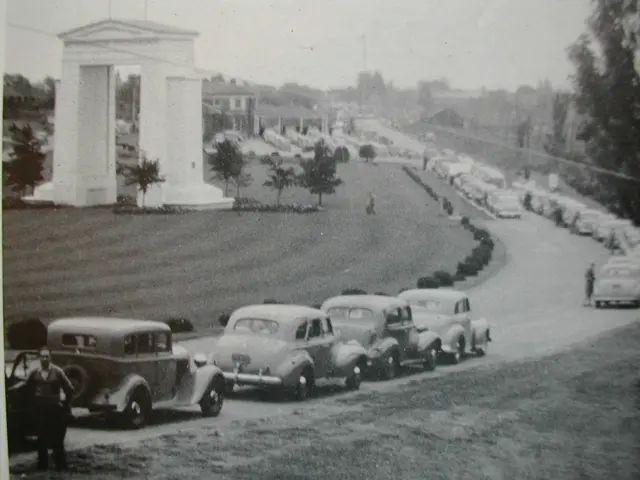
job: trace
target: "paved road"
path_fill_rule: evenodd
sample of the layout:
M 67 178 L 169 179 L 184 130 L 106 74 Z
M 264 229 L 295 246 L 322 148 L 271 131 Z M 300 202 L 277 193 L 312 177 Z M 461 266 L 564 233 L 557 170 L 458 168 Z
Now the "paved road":
M 583 342 L 606 331 L 639 320 L 640 311 L 631 309 L 612 309 L 598 310 L 582 306 L 583 284 L 583 273 L 588 261 L 603 262 L 607 254 L 601 245 L 588 238 L 572 236 L 567 230 L 555 228 L 549 221 L 534 215 L 528 215 L 521 220 L 488 220 L 486 226 L 505 243 L 509 258 L 505 267 L 484 283 L 470 290 L 473 311 L 476 318 L 483 316 L 491 321 L 493 341 L 487 357 L 468 359 L 460 365 L 439 367 L 436 372 L 408 375 L 390 382 L 365 382 L 361 388 L 366 391 L 384 391 L 400 388 L 403 384 L 418 378 L 446 374 L 451 371 L 487 366 L 496 363 L 540 356 L 570 347 L 574 343 Z M 302 409 L 306 415 L 328 415 L 345 407 L 333 401 L 340 396 L 354 393 L 340 393 L 341 388 L 329 386 L 321 388 L 321 397 L 303 404 L 290 402 L 264 401 L 251 391 L 228 400 L 220 417 L 215 419 L 201 419 L 196 408 L 177 412 L 162 412 L 151 426 L 139 431 L 127 432 L 107 430 L 94 419 L 80 418 L 77 426 L 69 430 L 67 444 L 69 450 L 99 444 L 135 442 L 167 433 L 198 428 L 203 424 L 215 425 L 223 435 L 226 429 L 246 428 L 245 421 L 282 415 L 283 420 Z M 211 339 L 198 339 L 183 343 L 192 352 L 208 350 Z M 17 454 L 12 457 L 12 464 L 30 458 L 33 454 Z

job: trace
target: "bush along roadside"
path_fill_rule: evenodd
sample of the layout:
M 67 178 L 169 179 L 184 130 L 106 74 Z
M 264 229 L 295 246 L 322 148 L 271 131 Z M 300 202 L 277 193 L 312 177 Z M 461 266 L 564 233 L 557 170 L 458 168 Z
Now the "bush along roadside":
M 317 205 L 294 204 L 280 205 L 264 204 L 255 199 L 247 198 L 236 198 L 233 205 L 232 210 L 240 212 L 256 212 L 279 213 L 298 213 L 302 214 L 307 213 L 314 213 L 320 211 Z
M 439 197 L 435 191 L 428 185 L 424 183 L 417 173 L 412 169 L 406 166 L 402 166 L 402 168 L 408 176 L 424 189 L 429 196 L 435 201 L 439 201 Z M 451 205 L 451 203 L 447 200 L 448 204 Z

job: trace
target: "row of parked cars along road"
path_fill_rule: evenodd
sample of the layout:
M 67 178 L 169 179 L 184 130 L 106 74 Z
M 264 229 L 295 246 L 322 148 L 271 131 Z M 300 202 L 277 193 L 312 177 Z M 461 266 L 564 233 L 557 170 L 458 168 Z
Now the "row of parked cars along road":
M 590 237 L 604 244 L 613 254 L 596 274 L 593 296 L 594 305 L 598 308 L 605 306 L 620 305 L 640 306 L 640 228 L 634 225 L 631 220 L 621 218 L 601 208 L 590 207 L 572 197 L 537 186 L 534 181 L 519 179 L 507 186 L 506 178 L 501 172 L 468 156 L 457 154 L 450 150 L 430 152 L 432 156 L 426 167 L 436 175 L 456 187 L 460 193 L 479 206 L 487 209 L 499 218 L 520 218 L 526 209 L 556 222 L 557 226 L 566 228 L 573 234 Z
M 346 389 L 357 390 L 363 377 L 394 378 L 403 367 L 413 365 L 425 370 L 435 369 L 439 357 L 455 364 L 468 354 L 485 355 L 491 337 L 487 320 L 472 320 L 469 297 L 461 291 L 438 289 L 416 289 L 402 292 L 396 297 L 377 295 L 342 295 L 328 299 L 318 308 L 296 305 L 264 304 L 241 307 L 220 321 L 225 327 L 222 336 L 210 339 L 209 352 L 192 355 L 180 345 L 173 342 L 171 330 L 164 323 L 141 320 L 106 318 L 68 318 L 55 320 L 48 326 L 47 339 L 53 362 L 63 368 L 75 388 L 72 406 L 106 416 L 108 421 L 137 429 L 148 422 L 152 409 L 199 405 L 203 416 L 217 416 L 221 411 L 226 394 L 238 386 L 249 386 L 278 391 L 297 400 L 303 400 L 312 395 L 318 380 L 333 378 L 343 379 Z M 31 429 L 25 380 L 38 361 L 38 352 L 22 351 L 6 369 L 8 424 L 11 435 L 27 435 Z

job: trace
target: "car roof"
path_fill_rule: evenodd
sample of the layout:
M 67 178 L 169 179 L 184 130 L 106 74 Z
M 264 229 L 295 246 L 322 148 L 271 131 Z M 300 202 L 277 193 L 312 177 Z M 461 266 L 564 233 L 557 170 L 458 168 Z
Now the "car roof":
M 380 295 L 341 295 L 327 299 L 322 305 L 323 310 L 339 306 L 352 306 L 362 308 L 372 308 L 380 310 L 406 307 L 408 304 L 406 300 L 396 297 Z
M 74 317 L 70 318 L 64 318 L 55 320 L 48 325 L 48 333 L 64 333 L 66 332 L 80 334 L 84 333 L 91 334 L 120 334 L 133 333 L 152 330 L 158 330 L 170 332 L 170 328 L 167 324 L 160 322 L 144 320 L 107 317 Z
M 253 305 L 244 306 L 235 310 L 230 317 L 230 321 L 245 317 L 259 318 L 277 321 L 281 324 L 291 323 L 302 318 L 306 318 L 322 316 L 326 315 L 323 311 L 306 306 L 289 304 L 257 304 Z
M 443 299 L 451 301 L 457 301 L 469 297 L 466 293 L 462 291 L 451 289 L 431 288 L 429 289 L 412 289 L 403 291 L 399 295 L 400 298 L 408 299 L 419 298 L 426 298 Z

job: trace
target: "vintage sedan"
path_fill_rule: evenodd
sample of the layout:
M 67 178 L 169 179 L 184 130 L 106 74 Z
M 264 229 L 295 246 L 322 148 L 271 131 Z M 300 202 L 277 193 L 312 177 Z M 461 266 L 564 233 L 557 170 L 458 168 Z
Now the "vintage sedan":
M 521 218 L 523 211 L 517 192 L 506 190 L 498 190 L 491 193 L 487 198 L 487 207 L 499 218 Z
M 58 319 L 49 325 L 47 342 L 51 352 L 53 362 L 63 368 L 75 388 L 72 406 L 86 408 L 91 412 L 105 413 L 110 420 L 123 419 L 128 427 L 139 428 L 147 423 L 153 408 L 177 407 L 198 404 L 203 416 L 217 416 L 222 408 L 225 390 L 224 378 L 219 368 L 207 362 L 204 353 L 191 357 L 184 347 L 173 344 L 170 328 L 164 323 L 140 320 L 94 317 Z
M 596 308 L 612 305 L 629 304 L 635 306 L 640 306 L 640 264 L 633 262 L 625 262 L 607 264 L 602 267 L 598 275 L 597 275 L 592 298 Z
M 297 400 L 303 400 L 313 393 L 317 379 L 343 377 L 348 389 L 358 389 L 361 381 L 361 373 L 368 361 L 365 349 L 356 341 L 342 342 L 329 317 L 321 310 L 299 305 L 265 304 L 242 307 L 234 311 L 226 323 L 224 334 L 214 344 L 211 360 L 222 369 L 229 389 L 236 385 L 248 385 L 291 392 Z
M 430 330 L 418 331 L 412 319 L 412 309 L 406 301 L 398 298 L 379 295 L 343 295 L 327 299 L 320 308 L 327 313 L 336 327 L 340 329 L 344 338 L 356 340 L 367 348 L 367 353 L 371 363 L 371 370 L 379 374 L 385 379 L 393 378 L 401 366 L 412 364 L 420 365 L 429 370 L 435 369 L 437 353 L 440 349 L 441 343 L 439 336 Z
M 488 344 L 491 340 L 489 323 L 484 319 L 472 320 L 471 315 L 471 308 L 468 296 L 463 292 L 450 289 L 412 289 L 400 293 L 399 297 L 405 299 L 412 307 L 414 321 L 418 329 L 422 331 L 428 330 L 437 333 L 441 339 L 441 352 L 448 357 L 452 363 L 457 363 L 468 353 L 483 355 L 487 352 Z

